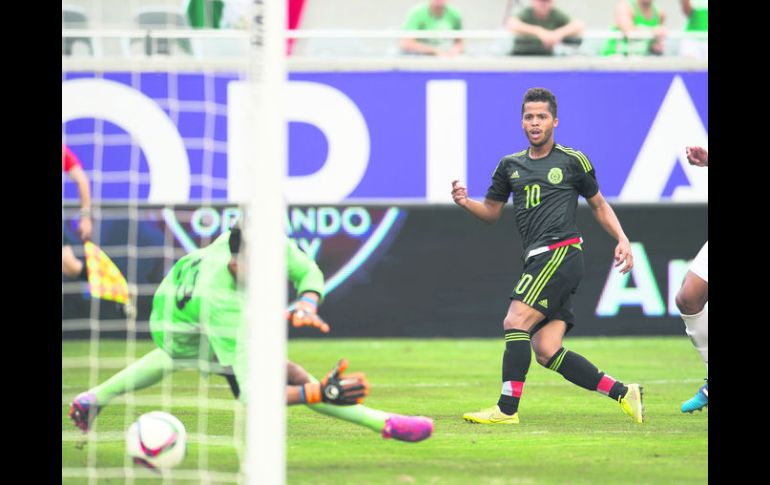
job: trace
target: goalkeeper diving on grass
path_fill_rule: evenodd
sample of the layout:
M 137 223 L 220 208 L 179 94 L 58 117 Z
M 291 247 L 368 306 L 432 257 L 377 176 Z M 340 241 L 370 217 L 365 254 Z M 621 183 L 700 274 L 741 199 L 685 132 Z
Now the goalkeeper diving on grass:
M 158 347 L 101 384 L 78 395 L 70 405 L 69 416 L 84 433 L 88 432 L 99 412 L 115 398 L 128 392 L 140 390 L 159 382 L 168 374 L 182 368 L 196 368 L 205 373 L 217 373 L 225 376 L 235 397 L 246 403 L 247 398 L 242 391 L 246 369 L 246 349 L 238 342 L 245 342 L 246 328 L 242 314 L 245 304 L 245 295 L 238 276 L 238 255 L 242 245 L 242 231 L 237 227 L 225 232 L 206 248 L 195 250 L 180 259 L 162 281 L 155 293 L 149 322 L 152 338 Z M 287 377 L 286 400 L 288 405 L 307 404 L 314 411 L 367 427 L 387 438 L 413 442 L 424 440 L 432 434 L 433 422 L 430 418 L 395 414 L 369 408 L 360 404 L 368 394 L 369 386 L 364 373 L 345 374 L 348 362 L 343 359 L 319 382 L 295 362 L 287 362 Z M 287 238 L 287 261 L 288 277 L 297 289 L 298 298 L 287 316 L 294 327 L 313 326 L 326 334 L 330 328 L 316 312 L 324 294 L 324 277 L 317 264 Z

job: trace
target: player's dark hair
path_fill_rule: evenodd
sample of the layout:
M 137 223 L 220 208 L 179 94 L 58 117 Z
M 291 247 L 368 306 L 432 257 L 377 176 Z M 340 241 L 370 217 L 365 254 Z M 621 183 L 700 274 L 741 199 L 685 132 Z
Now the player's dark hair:
M 522 105 L 522 115 L 525 111 L 524 105 L 529 102 L 545 102 L 549 103 L 549 109 L 554 119 L 557 117 L 557 104 L 555 95 L 552 92 L 545 88 L 530 88 L 525 93 Z
M 242 240 L 242 232 L 240 228 L 236 226 L 231 229 L 229 240 L 229 248 L 232 255 L 238 254 L 241 246 Z

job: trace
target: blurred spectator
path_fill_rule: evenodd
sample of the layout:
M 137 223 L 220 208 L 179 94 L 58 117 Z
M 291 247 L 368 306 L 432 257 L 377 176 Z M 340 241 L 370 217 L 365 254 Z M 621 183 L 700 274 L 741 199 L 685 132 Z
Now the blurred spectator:
M 187 6 L 186 12 L 190 25 L 195 28 L 219 28 L 225 1 L 223 0 L 189 0 Z
M 528 55 L 549 56 L 554 54 L 554 46 L 563 42 L 579 44 L 581 40 L 577 37 L 585 29 L 582 21 L 570 19 L 568 15 L 554 7 L 554 0 L 531 0 L 531 6 L 521 11 L 517 17 L 513 16 L 509 17 L 506 25 L 508 29 L 516 35 L 511 55 Z
M 414 6 L 410 11 L 404 29 L 409 30 L 425 30 L 430 31 L 453 30 L 462 30 L 461 16 L 458 11 L 447 4 L 449 0 L 428 0 L 430 1 Z M 454 56 L 463 52 L 463 39 L 424 39 L 406 38 L 401 41 L 401 48 L 404 53 L 443 56 Z
M 250 25 L 251 20 L 250 11 L 254 0 L 188 0 L 186 12 L 190 25 L 195 28 L 232 29 L 247 29 Z
M 708 0 L 680 0 L 684 15 L 689 19 L 684 32 L 708 32 Z M 708 39 L 692 39 L 684 37 L 680 44 L 680 55 L 684 57 L 697 58 L 708 58 Z
M 663 25 L 665 17 L 663 10 L 654 5 L 654 0 L 621 0 L 616 6 L 614 13 L 615 24 L 612 30 L 622 32 L 623 39 L 609 39 L 601 55 L 663 55 L 666 31 Z M 630 34 L 641 32 L 652 33 L 654 39 L 628 39 Z

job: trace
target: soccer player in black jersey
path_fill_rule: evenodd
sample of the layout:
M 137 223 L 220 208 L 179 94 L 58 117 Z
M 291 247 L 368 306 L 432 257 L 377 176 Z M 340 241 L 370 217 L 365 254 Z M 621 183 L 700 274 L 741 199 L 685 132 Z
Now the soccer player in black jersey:
M 585 198 L 598 222 L 618 242 L 614 252 L 615 265 L 624 274 L 633 268 L 633 259 L 630 244 L 614 212 L 600 192 L 594 169 L 587 156 L 579 151 L 555 143 L 553 133 L 558 124 L 556 98 L 548 89 L 532 88 L 525 93 L 522 106 L 522 126 L 529 142 L 529 148 L 502 158 L 492 177 L 492 181 L 483 202 L 468 199 L 467 188 L 456 180 L 452 182 L 452 196 L 455 203 L 486 223 L 493 224 L 498 220 L 509 195 L 513 193 L 513 203 L 517 224 L 524 245 L 522 273 L 510 296 L 511 300 L 504 322 L 505 348 L 502 365 L 502 389 L 497 405 L 481 411 L 463 414 L 466 421 L 485 424 L 514 424 L 519 422 L 518 408 L 531 358 L 530 345 L 534 350 L 538 363 L 561 374 L 564 378 L 583 388 L 601 393 L 620 403 L 621 408 L 638 424 L 644 420 L 641 385 L 637 384 L 624 384 L 601 371 L 584 357 L 561 346 L 563 337 L 574 325 L 571 300 L 583 276 L 582 239 L 575 222 L 578 195 Z

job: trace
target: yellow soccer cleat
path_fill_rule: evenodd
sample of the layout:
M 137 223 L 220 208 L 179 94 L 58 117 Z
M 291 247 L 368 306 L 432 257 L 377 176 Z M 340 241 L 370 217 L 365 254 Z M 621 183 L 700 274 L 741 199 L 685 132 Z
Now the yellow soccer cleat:
M 519 417 L 517 412 L 512 415 L 504 414 L 496 404 L 495 406 L 476 412 L 470 413 L 466 413 L 463 415 L 463 419 L 471 423 L 488 424 L 519 424 Z
M 625 413 L 632 417 L 635 423 L 642 423 L 644 420 L 643 393 L 643 388 L 638 384 L 629 384 L 627 393 L 619 401 L 621 407 Z

